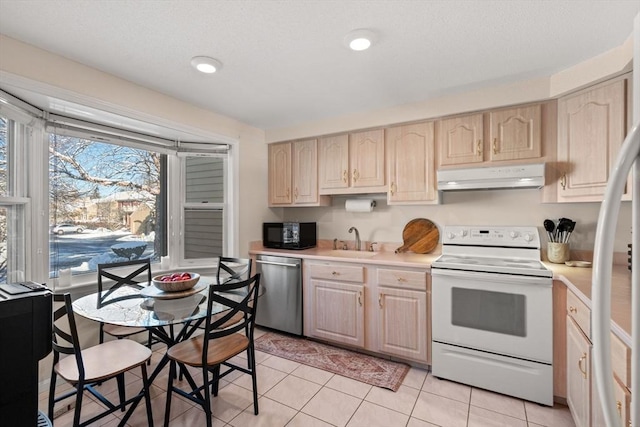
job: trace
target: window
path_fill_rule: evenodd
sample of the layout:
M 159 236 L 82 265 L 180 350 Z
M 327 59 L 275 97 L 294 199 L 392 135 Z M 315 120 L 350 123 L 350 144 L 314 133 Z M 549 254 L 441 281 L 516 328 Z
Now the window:
M 4 116 L 0 116 L 0 282 L 24 280 L 27 241 L 25 227 L 26 219 L 26 208 L 29 200 L 26 193 L 26 171 L 22 163 L 30 131 L 27 126 Z M 19 164 L 23 168 L 18 168 Z
M 166 171 L 166 156 L 155 151 L 71 136 L 52 132 L 49 136 L 50 228 L 50 277 L 56 277 L 60 269 L 70 269 L 73 275 L 95 272 L 98 264 L 123 261 L 140 258 L 150 258 L 156 261 L 165 253 L 165 205 L 166 191 L 162 178 Z
M 233 158 L 230 145 L 233 141 L 223 136 L 200 133 L 186 126 L 160 119 L 161 125 L 65 101 L 59 100 L 70 117 L 42 111 L 0 89 L 0 280 L 32 280 L 57 285 L 60 270 L 70 270 L 73 284 L 93 283 L 98 263 L 147 257 L 156 262 L 169 255 L 172 268 L 191 266 L 210 267 L 217 256 L 234 254 L 237 229 L 233 216 L 238 199 L 235 194 L 234 175 L 238 160 Z
M 184 238 L 183 259 L 187 261 L 198 259 L 211 259 L 225 253 L 226 241 L 225 213 L 226 193 L 225 189 L 227 172 L 227 154 L 222 154 L 215 156 L 187 156 L 183 158 L 184 181 L 183 202 L 183 222 Z

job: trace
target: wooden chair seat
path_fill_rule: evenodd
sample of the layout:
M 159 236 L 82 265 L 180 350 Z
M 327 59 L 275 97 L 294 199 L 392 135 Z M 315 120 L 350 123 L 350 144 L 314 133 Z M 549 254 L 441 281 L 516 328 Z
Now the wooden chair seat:
M 152 352 L 146 347 L 142 346 L 138 343 L 130 340 L 117 340 L 107 342 L 82 350 L 85 374 L 84 382 L 95 382 L 105 380 L 113 377 L 118 374 L 128 371 L 145 363 L 151 358 Z M 74 356 L 62 358 L 54 368 L 57 374 L 68 382 L 74 384 L 80 381 L 77 362 Z
M 207 365 L 217 365 L 246 350 L 249 345 L 249 339 L 244 335 L 237 333 L 210 341 L 207 356 Z M 201 367 L 204 335 L 200 335 L 178 344 L 170 348 L 167 352 L 169 359 L 194 367 Z
M 139 327 L 131 327 L 109 324 L 104 324 L 103 328 L 103 332 L 114 337 L 119 338 L 124 338 L 136 334 L 147 331 L 147 329 Z

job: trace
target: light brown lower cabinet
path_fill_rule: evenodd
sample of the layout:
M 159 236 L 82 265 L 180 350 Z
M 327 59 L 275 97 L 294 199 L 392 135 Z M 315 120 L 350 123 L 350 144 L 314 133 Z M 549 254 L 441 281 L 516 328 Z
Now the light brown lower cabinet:
M 606 427 L 592 367 L 592 343 L 588 334 L 590 330 L 590 309 L 573 293 L 569 291 L 567 295 L 566 310 L 566 399 L 574 420 L 576 427 Z M 612 331 L 611 336 L 611 351 L 613 372 L 614 396 L 619 417 L 616 427 L 629 427 L 630 415 L 629 411 L 631 394 L 628 388 L 631 356 L 630 350 Z
M 614 395 L 618 417 L 616 427 L 628 427 L 630 416 L 629 410 L 630 404 L 630 392 L 618 379 L 614 377 Z M 592 381 L 592 427 L 607 427 L 604 416 L 599 395 L 597 391 L 595 381 Z
M 425 270 L 389 268 L 382 266 L 367 266 L 355 263 L 335 263 L 316 261 L 305 261 L 303 265 L 304 275 L 304 335 L 379 353 L 425 364 L 429 364 L 428 274 Z
M 571 411 L 576 427 L 590 427 L 590 415 L 591 363 L 591 343 L 578 327 L 571 317 L 567 315 L 567 324 L 566 328 L 567 338 L 567 403 Z
M 310 283 L 313 293 L 312 336 L 364 348 L 364 308 L 363 304 L 364 292 L 364 286 L 360 284 L 333 282 L 313 279 Z
M 305 314 L 305 335 L 357 347 L 365 347 L 365 312 L 364 301 L 365 297 L 364 270 L 362 266 L 356 265 L 325 263 L 306 263 L 303 268 L 306 272 L 304 284 Z
M 378 351 L 389 354 L 422 361 L 427 361 L 427 296 L 425 291 L 408 290 L 385 287 L 378 287 L 378 306 L 379 310 L 378 317 Z

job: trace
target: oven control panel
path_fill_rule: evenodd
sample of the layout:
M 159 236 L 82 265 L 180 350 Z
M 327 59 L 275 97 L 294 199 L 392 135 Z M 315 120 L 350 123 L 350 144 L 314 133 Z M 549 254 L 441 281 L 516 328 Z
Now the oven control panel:
M 445 226 L 443 236 L 443 245 L 493 246 L 506 247 L 512 247 L 538 249 L 540 248 L 540 239 L 537 227 L 533 226 Z

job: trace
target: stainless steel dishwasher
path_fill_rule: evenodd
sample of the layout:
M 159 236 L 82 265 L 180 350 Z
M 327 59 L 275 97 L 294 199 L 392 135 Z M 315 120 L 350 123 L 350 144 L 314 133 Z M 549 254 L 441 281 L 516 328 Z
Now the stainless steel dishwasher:
M 257 311 L 256 324 L 265 327 L 301 336 L 303 331 L 302 308 L 302 290 L 301 259 L 277 256 L 263 255 L 256 255 L 257 273 L 261 273 L 261 281 L 260 286 L 264 288 L 264 293 L 259 297 Z

